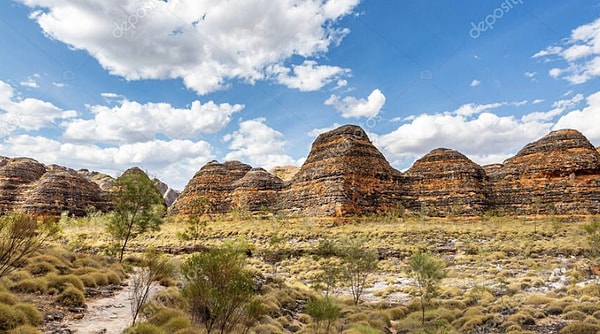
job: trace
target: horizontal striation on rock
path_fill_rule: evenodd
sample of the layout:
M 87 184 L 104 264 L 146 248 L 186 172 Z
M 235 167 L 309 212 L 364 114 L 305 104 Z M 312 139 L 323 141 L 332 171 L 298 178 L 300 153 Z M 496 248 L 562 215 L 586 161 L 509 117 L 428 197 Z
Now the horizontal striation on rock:
M 484 169 L 457 151 L 443 148 L 439 148 L 432 151 L 416 161 L 406 174 L 408 181 L 408 192 L 411 199 L 409 208 L 415 211 L 420 211 L 424 214 L 445 216 L 446 215 L 480 214 L 486 211 L 488 206 L 488 187 L 487 176 Z

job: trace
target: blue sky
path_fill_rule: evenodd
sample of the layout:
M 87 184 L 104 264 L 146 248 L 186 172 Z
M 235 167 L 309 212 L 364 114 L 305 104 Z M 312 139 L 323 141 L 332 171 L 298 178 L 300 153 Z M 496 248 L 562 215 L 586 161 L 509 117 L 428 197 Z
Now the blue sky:
M 479 164 L 501 162 L 517 152 L 522 146 L 557 128 L 577 128 L 596 146 L 600 145 L 600 3 L 595 1 L 546 1 L 508 0 L 502 1 L 260 0 L 204 1 L 198 0 L 12 0 L 0 2 L 0 146 L 0 156 L 28 156 L 43 162 L 101 171 L 114 175 L 136 165 L 180 190 L 200 167 L 210 160 L 238 160 L 267 169 L 277 165 L 301 165 L 316 135 L 336 126 L 349 123 L 361 125 L 395 168 L 405 170 L 418 158 L 438 147 L 457 149 Z

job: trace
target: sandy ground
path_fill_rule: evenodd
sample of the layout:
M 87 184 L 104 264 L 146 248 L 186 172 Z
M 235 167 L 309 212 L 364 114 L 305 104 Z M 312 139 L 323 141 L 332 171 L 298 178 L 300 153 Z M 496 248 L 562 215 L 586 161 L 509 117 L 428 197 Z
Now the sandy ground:
M 113 334 L 122 333 L 125 329 L 131 325 L 132 318 L 130 302 L 131 284 L 129 284 L 119 291 L 112 297 L 99 299 L 88 302 L 88 309 L 82 319 L 78 319 L 70 320 L 65 323 L 67 328 L 73 333 L 82 334 L 89 334 L 108 333 Z M 161 289 L 157 286 L 153 286 L 150 295 L 150 299 Z

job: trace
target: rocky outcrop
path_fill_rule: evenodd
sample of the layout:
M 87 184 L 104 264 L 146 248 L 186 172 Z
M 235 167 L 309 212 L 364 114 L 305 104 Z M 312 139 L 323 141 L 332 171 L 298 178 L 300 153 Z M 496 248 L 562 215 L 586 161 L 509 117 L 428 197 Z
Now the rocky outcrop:
M 170 188 L 167 184 L 156 178 L 154 178 L 153 181 L 155 186 L 161 194 L 166 206 L 169 207 L 174 203 L 178 196 L 179 196 L 180 192 L 174 189 Z
M 26 158 L 1 158 L 0 163 L 0 210 L 4 213 L 10 211 L 23 211 L 41 215 L 52 215 L 57 216 L 66 211 L 69 215 L 82 216 L 86 214 L 86 209 L 93 207 L 97 210 L 105 211 L 109 209 L 110 205 L 105 194 L 97 185 L 75 171 L 68 168 L 56 165 L 46 166 L 32 159 Z
M 317 137 L 306 160 L 300 169 L 291 180 L 291 186 L 283 193 L 283 207 L 293 215 L 306 216 L 339 216 L 383 212 L 397 208 L 400 204 L 401 197 L 402 177 L 401 173 L 391 167 L 382 154 L 373 145 L 364 131 L 359 126 L 347 125 L 322 134 Z
M 2 213 L 19 209 L 23 201 L 22 194 L 33 186 L 47 171 L 45 166 L 35 160 L 27 158 L 12 158 L 2 157 L 0 160 L 0 209 Z
M 111 206 L 109 199 L 96 183 L 90 181 L 73 170 L 58 166 L 49 166 L 48 171 L 44 174 L 25 191 L 21 194 L 22 200 L 18 209 L 28 212 L 45 215 L 57 216 L 64 212 L 74 216 L 85 216 L 88 210 L 93 207 L 94 210 L 105 211 L 109 210 Z
M 95 183 L 104 191 L 109 191 L 111 187 L 115 180 L 112 176 L 102 173 L 85 169 L 78 169 L 77 173 L 85 177 L 91 181 Z
M 251 211 L 274 211 L 279 210 L 281 191 L 284 187 L 284 183 L 281 179 L 261 168 L 254 168 L 249 171 L 240 179 L 233 183 L 232 204 L 234 208 Z
M 439 148 L 418 159 L 406 173 L 408 186 L 407 191 L 411 201 L 407 202 L 410 209 L 423 214 L 436 216 L 478 214 L 485 212 L 488 206 L 488 184 L 485 170 L 462 154 L 454 150 Z
M 575 130 L 560 130 L 553 132 L 534 142 L 527 145 L 513 157 L 506 160 L 499 169 L 488 170 L 491 187 L 491 208 L 518 214 L 553 213 L 600 213 L 600 154 L 582 134 Z
M 225 213 L 229 212 L 234 208 L 231 195 L 234 189 L 234 183 L 246 175 L 253 167 L 237 161 L 229 161 L 224 163 L 220 163 L 216 161 L 211 161 L 201 168 L 188 183 L 169 211 L 173 214 L 190 214 L 192 209 L 192 200 L 199 198 L 204 198 L 210 203 L 211 213 Z
M 273 167 L 269 172 L 284 181 L 284 182 L 291 181 L 294 176 L 299 170 L 301 168 L 294 166 L 276 166 L 278 167 Z

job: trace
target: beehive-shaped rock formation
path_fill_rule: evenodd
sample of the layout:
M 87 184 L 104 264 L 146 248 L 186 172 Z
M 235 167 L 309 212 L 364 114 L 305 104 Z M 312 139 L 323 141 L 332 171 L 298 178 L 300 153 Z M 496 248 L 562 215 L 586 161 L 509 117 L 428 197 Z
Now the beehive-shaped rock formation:
M 292 179 L 290 188 L 285 191 L 284 200 L 284 208 L 294 215 L 307 216 L 339 216 L 380 212 L 395 209 L 400 205 L 402 176 L 400 172 L 392 168 L 381 153 L 373 145 L 364 131 L 359 126 L 347 125 L 322 134 L 317 137 L 305 162 Z
M 23 211 L 43 215 L 50 215 L 59 216 L 63 211 L 71 215 L 82 216 L 86 214 L 86 209 L 93 206 L 98 210 L 105 211 L 109 209 L 110 205 L 105 194 L 97 185 L 75 171 L 71 169 L 55 165 L 46 166 L 32 159 L 26 158 L 8 158 L 2 157 L 0 161 L 0 210 L 4 213 L 10 211 Z
M 232 203 L 232 207 L 250 211 L 275 211 L 279 209 L 281 191 L 284 187 L 284 183 L 281 179 L 261 168 L 253 168 L 240 179 L 233 183 Z
M 96 183 L 90 181 L 73 170 L 61 166 L 51 165 L 45 173 L 26 190 L 21 195 L 21 199 L 17 208 L 24 211 L 39 214 L 57 216 L 64 212 L 76 216 L 85 216 L 88 208 L 93 207 L 97 210 L 102 211 L 106 211 L 110 209 L 111 205 L 109 199 Z
M 234 189 L 234 183 L 243 177 L 253 168 L 246 164 L 236 161 L 229 161 L 224 163 L 220 163 L 216 161 L 211 161 L 201 168 L 188 183 L 173 205 L 170 210 L 172 214 L 180 214 L 185 215 L 191 213 L 192 208 L 190 204 L 195 199 L 200 198 L 204 198 L 209 201 L 212 213 L 227 213 L 234 209 L 231 196 Z
M 488 171 L 492 190 L 490 198 L 495 209 L 521 214 L 552 213 L 600 213 L 600 154 L 582 134 L 575 130 L 560 130 L 552 132 L 540 139 L 527 145 L 515 156 L 506 160 L 500 168 Z
M 416 161 L 406 173 L 408 180 L 408 193 L 411 199 L 409 206 L 412 210 L 430 215 L 449 215 L 480 214 L 486 211 L 488 204 L 488 187 L 486 174 L 484 169 L 457 151 L 443 148 L 439 148 L 432 151 Z
M 21 194 L 28 189 L 46 172 L 46 167 L 35 160 L 27 158 L 12 158 L 2 157 L 0 160 L 0 210 L 2 213 L 18 209 L 22 200 Z

